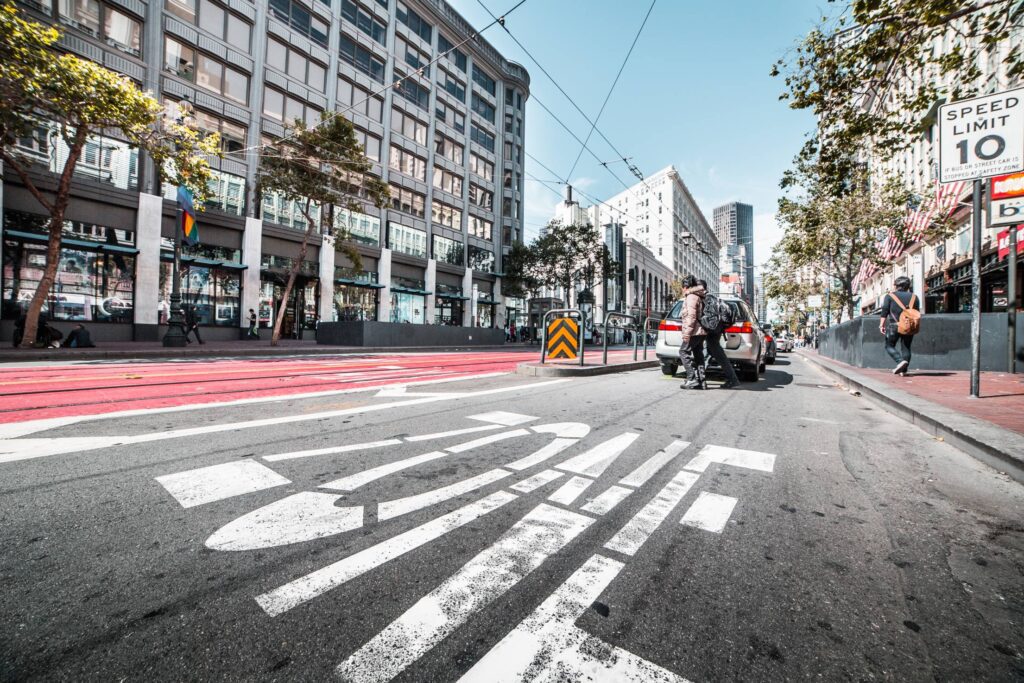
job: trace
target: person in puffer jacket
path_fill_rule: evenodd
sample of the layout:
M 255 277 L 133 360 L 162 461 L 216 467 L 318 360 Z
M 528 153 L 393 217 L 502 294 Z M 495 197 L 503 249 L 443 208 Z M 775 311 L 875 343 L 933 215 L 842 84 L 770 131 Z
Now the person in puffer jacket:
M 706 291 L 693 275 L 687 275 L 682 282 L 684 289 L 684 302 L 682 314 L 682 343 L 679 350 L 680 361 L 686 372 L 686 382 L 680 386 L 684 389 L 703 389 L 704 346 L 706 333 L 699 323 Z

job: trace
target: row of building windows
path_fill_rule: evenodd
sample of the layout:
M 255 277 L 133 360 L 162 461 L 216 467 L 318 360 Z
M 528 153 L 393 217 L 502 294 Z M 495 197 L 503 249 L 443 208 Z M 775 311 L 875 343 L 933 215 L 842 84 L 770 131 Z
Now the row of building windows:
M 437 99 L 435 106 L 435 119 L 451 127 L 461 133 L 465 133 L 465 114 L 445 104 L 441 99 Z
M 165 7 L 170 13 L 187 22 L 195 25 L 233 46 L 246 52 L 250 51 L 251 24 L 241 17 L 230 12 L 223 6 L 208 0 L 166 0 Z
M 249 76 L 191 47 L 170 38 L 165 38 L 165 54 L 164 65 L 165 69 L 186 80 L 193 82 L 197 85 L 223 96 L 242 105 L 248 105 Z
M 293 48 L 289 48 L 286 44 L 274 38 L 270 38 L 268 43 L 266 64 L 285 73 L 297 80 L 320 92 L 324 92 L 326 84 L 326 67 Z
M 329 28 L 326 22 L 312 13 L 300 0 L 269 0 L 269 8 L 272 15 L 325 48 L 328 46 L 328 34 Z
M 389 168 L 396 171 L 406 174 L 422 182 L 426 182 L 426 160 L 399 147 L 393 145 L 390 147 L 389 162 Z
M 346 35 L 342 34 L 340 43 L 339 54 L 342 60 L 368 76 L 379 83 L 384 83 L 384 75 L 385 63 L 366 48 L 358 44 Z
M 385 45 L 386 39 L 386 25 L 369 12 L 350 0 L 342 0 L 341 7 L 341 15 L 360 31 L 381 45 Z

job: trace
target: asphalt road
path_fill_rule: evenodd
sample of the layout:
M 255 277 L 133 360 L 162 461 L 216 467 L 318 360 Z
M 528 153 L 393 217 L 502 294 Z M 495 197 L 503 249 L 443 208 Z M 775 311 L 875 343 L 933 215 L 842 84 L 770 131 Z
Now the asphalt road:
M 501 680 L 1024 680 L 1024 490 L 1016 483 L 829 382 L 794 356 L 771 367 L 760 382 L 735 391 L 686 392 L 654 370 L 569 380 L 533 380 L 507 375 L 305 398 L 275 396 L 262 402 L 66 419 L 29 428 L 0 424 L 0 428 L 0 680 L 496 681 Z

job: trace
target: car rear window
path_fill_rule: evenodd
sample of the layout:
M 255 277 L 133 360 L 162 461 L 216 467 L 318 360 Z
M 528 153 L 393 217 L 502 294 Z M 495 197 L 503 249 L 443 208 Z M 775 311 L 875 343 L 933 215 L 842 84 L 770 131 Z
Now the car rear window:
M 737 301 L 731 300 L 727 300 L 723 302 L 727 304 L 733 309 L 734 322 L 743 322 L 750 321 L 751 317 L 748 313 L 747 308 Z M 668 319 L 681 319 L 682 313 L 683 301 L 677 301 L 672 308 L 666 317 Z
M 680 319 L 681 317 L 683 302 L 681 301 L 677 301 L 670 311 L 666 317 L 669 319 Z

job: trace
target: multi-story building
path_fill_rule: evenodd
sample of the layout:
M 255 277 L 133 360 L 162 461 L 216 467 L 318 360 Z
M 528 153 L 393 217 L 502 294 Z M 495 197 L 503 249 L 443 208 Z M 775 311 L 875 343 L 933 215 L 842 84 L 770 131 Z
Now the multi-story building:
M 721 247 L 719 264 L 720 272 L 720 280 L 719 289 L 720 293 L 743 298 L 746 285 L 744 279 L 746 268 L 746 245 L 734 244 L 725 244 Z
M 722 278 L 728 276 L 730 283 L 738 279 L 742 286 L 739 295 L 753 305 L 754 285 L 753 213 L 752 206 L 737 202 L 732 202 L 715 208 L 713 212 L 713 222 L 714 230 L 723 251 L 722 256 L 723 261 L 728 259 L 730 268 L 727 272 L 723 265 Z M 743 260 L 736 260 L 735 255 L 741 255 Z
M 144 2 L 137 0 L 21 1 L 26 16 L 56 25 L 63 31 L 60 48 L 106 65 L 158 96 L 172 115 L 184 99 L 192 105 L 199 129 L 221 133 L 225 157 L 214 161 L 213 197 L 199 218 L 200 245 L 185 250 L 182 291 L 212 338 L 237 338 L 251 308 L 257 310 L 262 327 L 273 325 L 286 275 L 298 255 L 305 223 L 295 206 L 257 190 L 259 161 L 296 117 L 314 126 L 323 111 L 338 111 L 352 121 L 377 174 L 391 186 L 391 205 L 379 210 L 366 201 L 358 212 L 338 211 L 333 219 L 346 225 L 362 261 L 357 270 L 330 236 L 315 236 L 306 255 L 283 322 L 286 335 L 312 326 L 316 320 L 351 319 L 489 326 L 502 324 L 501 253 L 522 237 L 524 123 L 530 76 L 523 67 L 505 59 L 443 0 L 171 0 Z M 169 307 L 171 247 L 175 229 L 173 188 L 161 186 L 148 156 L 113 138 L 97 137 L 89 142 L 77 170 L 59 270 L 47 312 L 52 319 L 91 321 L 93 337 L 103 340 L 157 339 Z M 3 176 L 3 333 L 9 338 L 11 321 L 35 290 L 44 258 L 41 209 L 8 168 Z M 52 125 L 41 121 L 38 135 L 21 143 L 39 162 L 32 173 L 52 173 L 63 161 L 65 150 Z
M 691 274 L 710 283 L 719 282 L 719 243 L 706 219 L 674 167 L 668 166 L 624 191 L 599 204 L 603 221 L 623 224 L 625 236 L 632 238 L 646 248 L 677 277 Z
M 757 319 L 762 322 L 768 322 L 767 317 L 767 303 L 763 286 L 762 275 L 757 273 L 754 278 L 753 308 Z

